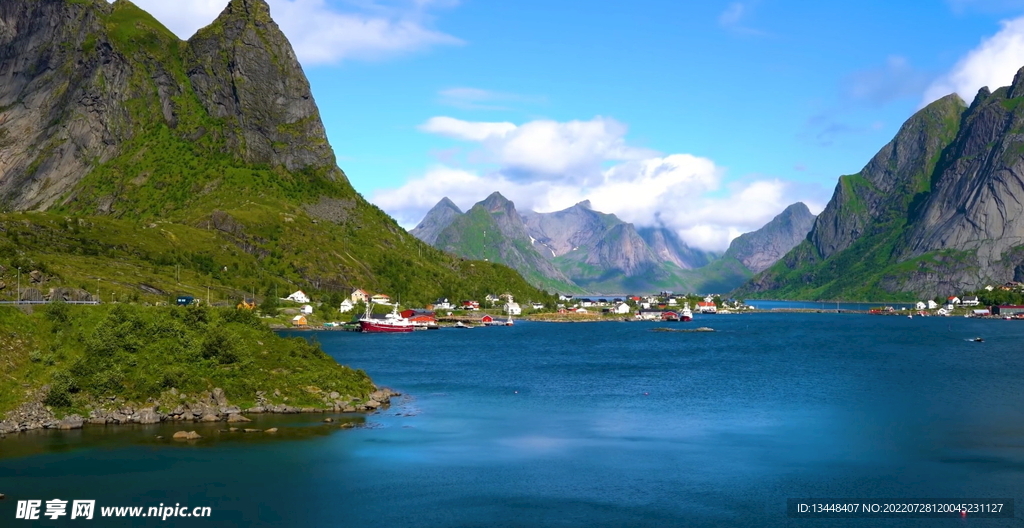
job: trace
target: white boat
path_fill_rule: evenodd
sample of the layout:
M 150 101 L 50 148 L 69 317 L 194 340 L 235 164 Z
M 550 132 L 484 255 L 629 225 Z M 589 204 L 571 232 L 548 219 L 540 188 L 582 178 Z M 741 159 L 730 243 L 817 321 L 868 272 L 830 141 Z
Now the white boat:
M 679 322 L 687 322 L 692 321 L 693 315 L 687 300 L 684 304 L 684 308 L 679 312 Z

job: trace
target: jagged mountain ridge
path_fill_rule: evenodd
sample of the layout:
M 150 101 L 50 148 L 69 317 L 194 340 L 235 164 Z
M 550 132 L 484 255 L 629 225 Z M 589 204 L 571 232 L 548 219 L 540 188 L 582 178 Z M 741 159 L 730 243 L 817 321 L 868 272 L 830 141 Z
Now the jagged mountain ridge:
M 1024 106 L 1024 69 L 1020 70 L 1009 88 L 982 89 L 969 107 L 954 94 L 939 99 L 910 117 L 893 140 L 874 157 L 860 174 L 841 177 L 832 199 L 816 222 L 808 241 L 797 247 L 780 262 L 740 289 L 753 295 L 813 298 L 910 298 L 960 294 L 985 286 L 1024 278 L 1024 178 Z
M 0 280 L 14 280 L 9 271 L 18 267 L 46 268 L 51 287 L 102 282 L 108 290 L 162 299 L 170 291 L 199 292 L 198 281 L 223 296 L 293 288 L 315 294 L 363 288 L 401 296 L 402 300 L 428 302 L 440 296 L 473 297 L 504 290 L 523 298 L 547 298 L 505 266 L 460 260 L 423 244 L 355 192 L 336 163 L 307 80 L 287 39 L 274 22 L 265 0 L 231 0 L 216 20 L 183 42 L 148 14 L 126 0 L 6 0 L 0 4 Z M 9 210 L 39 212 L 10 216 Z M 191 283 L 175 280 L 179 270 Z
M 536 251 L 522 219 L 516 210 L 514 204 L 496 191 L 482 201 L 476 204 L 465 213 L 454 215 L 450 208 L 443 214 L 450 215 L 449 224 L 438 232 L 433 243 L 435 247 L 459 256 L 502 263 L 515 269 L 534 285 L 554 291 L 578 291 L 569 279 L 548 260 Z M 444 199 L 433 209 L 445 211 Z
M 813 227 L 816 216 L 812 214 L 804 203 L 798 202 L 789 206 L 767 224 L 754 232 L 743 234 L 733 240 L 723 257 L 734 258 L 739 261 L 748 269 L 754 273 L 758 273 L 768 268 L 805 239 Z
M 476 258 L 495 258 L 517 269 L 537 285 L 554 280 L 596 293 L 621 292 L 637 290 L 668 289 L 698 291 L 729 291 L 752 274 L 740 260 L 730 257 L 727 263 L 713 253 L 689 247 L 671 230 L 659 227 L 637 228 L 613 215 L 594 211 L 588 200 L 552 213 L 516 212 L 513 204 L 498 193 L 494 193 L 461 216 L 452 202 L 446 198 L 437 203 L 412 233 L 427 241 L 434 229 L 441 229 L 431 245 L 461 256 Z M 780 255 L 795 243 L 791 239 L 804 237 L 807 231 L 794 235 L 792 231 L 808 225 L 796 205 L 783 214 L 741 254 L 735 249 L 733 253 L 750 261 L 762 262 L 771 256 L 760 256 L 757 251 L 762 248 Z M 524 247 L 532 244 L 532 252 Z
M 455 220 L 459 216 L 463 214 L 460 208 L 449 199 L 445 197 L 426 214 L 424 218 L 414 229 L 410 230 L 410 234 L 430 245 L 435 243 L 439 234 Z

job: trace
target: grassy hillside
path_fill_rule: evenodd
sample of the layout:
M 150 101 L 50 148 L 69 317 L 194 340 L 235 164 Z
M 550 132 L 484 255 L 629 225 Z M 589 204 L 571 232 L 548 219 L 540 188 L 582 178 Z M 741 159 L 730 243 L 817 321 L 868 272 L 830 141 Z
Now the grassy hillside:
M 87 405 L 102 398 L 117 397 L 130 403 L 166 399 L 168 390 L 194 395 L 220 387 L 231 402 L 246 408 L 254 403 L 256 391 L 266 391 L 272 400 L 294 406 L 322 406 L 323 394 L 334 392 L 361 398 L 373 390 L 367 374 L 340 365 L 316 346 L 301 338 L 285 339 L 274 334 L 250 311 L 230 309 L 213 310 L 202 307 L 80 306 L 53 304 L 29 314 L 10 306 L 0 307 L 0 359 L 4 381 L 0 386 L 0 416 L 25 399 L 25 387 L 50 386 L 44 402 L 60 414 L 88 414 Z

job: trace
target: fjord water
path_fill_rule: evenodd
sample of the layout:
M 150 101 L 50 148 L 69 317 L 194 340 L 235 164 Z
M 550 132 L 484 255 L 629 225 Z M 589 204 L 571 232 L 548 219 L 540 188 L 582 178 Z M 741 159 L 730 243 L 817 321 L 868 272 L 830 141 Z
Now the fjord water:
M 96 499 L 98 505 L 182 504 L 213 507 L 212 520 L 172 519 L 143 524 L 181 526 L 960 526 L 970 519 L 808 520 L 786 518 L 787 497 L 969 498 L 1024 498 L 1024 339 L 1024 323 L 1016 321 L 830 314 L 764 314 L 700 316 L 692 323 L 519 323 L 515 326 L 382 335 L 335 332 L 305 333 L 341 362 L 368 371 L 378 383 L 408 394 L 385 412 L 366 418 L 367 427 L 345 430 L 318 424 L 323 415 L 257 417 L 260 428 L 275 424 L 289 432 L 280 439 L 219 435 L 212 427 L 195 446 L 152 440 L 176 426 L 108 427 L 16 437 L 0 441 L 0 519 L 14 519 L 14 498 Z M 714 333 L 661 333 L 651 329 L 713 327 Z M 983 520 L 984 526 L 1019 526 L 1019 519 Z

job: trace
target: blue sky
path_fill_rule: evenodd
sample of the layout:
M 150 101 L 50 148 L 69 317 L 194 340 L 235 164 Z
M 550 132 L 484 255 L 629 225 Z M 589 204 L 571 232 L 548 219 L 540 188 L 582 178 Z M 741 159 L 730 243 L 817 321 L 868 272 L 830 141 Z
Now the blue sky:
M 589 198 L 597 208 L 638 224 L 661 223 L 677 230 L 691 245 L 722 250 L 732 237 L 761 226 L 789 204 L 802 199 L 817 213 L 828 201 L 839 175 L 858 172 L 917 108 L 942 94 L 959 91 L 969 103 L 980 86 L 1008 84 L 1024 56 L 1024 0 L 863 1 L 854 3 L 755 0 L 739 2 L 628 1 L 334 0 L 269 0 L 273 15 L 294 44 L 308 76 L 338 161 L 358 191 L 410 228 L 445 194 L 465 209 L 497 189 L 524 209 L 557 210 Z M 138 1 L 183 38 L 215 17 L 227 0 L 184 0 L 175 3 Z

